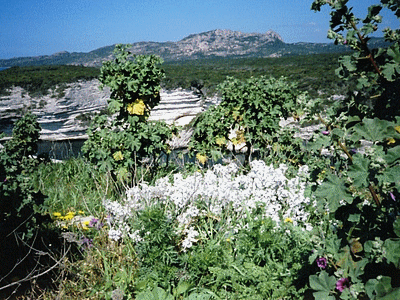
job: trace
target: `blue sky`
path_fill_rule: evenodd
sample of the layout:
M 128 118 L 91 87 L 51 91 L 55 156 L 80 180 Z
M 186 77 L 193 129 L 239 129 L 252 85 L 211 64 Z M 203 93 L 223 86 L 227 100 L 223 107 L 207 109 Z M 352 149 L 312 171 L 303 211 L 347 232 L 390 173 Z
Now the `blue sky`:
M 302 42 L 332 42 L 326 39 L 326 34 L 329 24 L 329 11 L 327 7 L 322 12 L 316 13 L 310 10 L 312 0 L 165 0 L 0 0 L 0 59 L 26 56 L 49 55 L 60 51 L 79 52 L 87 52 L 101 47 L 119 43 L 132 43 L 142 41 L 177 41 L 191 34 L 217 29 L 228 29 L 246 32 L 264 32 L 274 29 L 287 43 Z M 349 5 L 354 7 L 357 16 L 364 17 L 368 6 L 377 2 L 377 0 L 350 0 Z M 391 16 L 385 25 L 399 28 L 399 21 Z

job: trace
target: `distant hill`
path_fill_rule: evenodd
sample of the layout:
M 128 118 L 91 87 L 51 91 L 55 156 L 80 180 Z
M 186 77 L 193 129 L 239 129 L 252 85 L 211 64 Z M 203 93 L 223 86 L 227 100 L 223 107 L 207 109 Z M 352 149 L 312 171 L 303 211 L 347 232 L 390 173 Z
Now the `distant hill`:
M 285 43 L 277 32 L 271 31 L 264 33 L 244 33 L 239 31 L 223 30 L 218 29 L 216 30 L 190 35 L 179 41 L 175 42 L 138 42 L 132 44 L 131 52 L 135 54 L 155 54 L 161 56 L 166 62 L 175 61 L 181 61 L 208 58 L 229 57 L 236 58 L 259 57 L 278 57 L 292 55 L 302 55 L 324 53 L 335 53 L 347 51 L 348 48 L 330 43 L 309 43 L 305 42 L 297 43 Z M 110 45 L 91 51 L 87 53 L 77 52 L 70 53 L 65 51 L 50 55 L 30 57 L 23 57 L 0 60 L 0 67 L 25 66 L 52 65 L 70 65 L 101 66 L 102 61 L 111 59 L 113 50 L 116 45 Z M 384 47 L 388 45 L 383 38 L 375 38 L 370 41 L 373 47 Z

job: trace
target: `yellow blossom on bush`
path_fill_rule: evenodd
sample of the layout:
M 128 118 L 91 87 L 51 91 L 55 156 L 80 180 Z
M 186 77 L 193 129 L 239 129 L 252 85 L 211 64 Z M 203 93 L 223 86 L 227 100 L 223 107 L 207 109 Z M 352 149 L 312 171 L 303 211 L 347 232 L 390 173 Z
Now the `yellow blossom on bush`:
M 216 144 L 220 146 L 224 145 L 226 144 L 226 140 L 225 137 L 217 137 L 216 140 Z
M 57 218 L 61 218 L 62 217 L 61 213 L 57 212 L 55 212 L 54 211 L 53 216 Z
M 388 145 L 396 143 L 395 139 L 393 138 L 389 138 L 387 143 Z
M 395 126 L 397 127 L 394 127 L 395 130 L 400 133 L 400 126 Z
M 127 109 L 128 113 L 132 115 L 134 114 L 137 115 L 144 115 L 146 107 L 142 99 L 136 99 L 135 102 L 131 103 L 128 104 Z
M 287 223 L 293 223 L 293 221 L 290 217 L 286 217 L 288 218 L 285 218 L 284 222 Z
M 121 151 L 118 151 L 114 153 L 113 156 L 114 160 L 119 161 L 124 159 L 124 157 Z
M 238 145 L 246 142 L 244 135 L 244 131 L 242 130 L 237 130 L 236 133 L 236 138 L 235 136 L 232 140 L 232 142 L 234 145 Z
M 207 160 L 207 156 L 199 153 L 197 153 L 196 156 L 196 158 L 200 163 L 204 165 Z

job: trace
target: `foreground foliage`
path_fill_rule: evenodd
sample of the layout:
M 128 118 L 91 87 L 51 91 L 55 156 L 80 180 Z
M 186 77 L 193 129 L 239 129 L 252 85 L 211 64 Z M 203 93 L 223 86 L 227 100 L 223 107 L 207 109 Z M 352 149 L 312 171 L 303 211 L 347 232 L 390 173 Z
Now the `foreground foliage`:
M 321 118 L 326 126 L 325 135 L 320 137 L 315 144 L 338 149 L 331 158 L 332 168 L 330 172 L 326 172 L 324 181 L 315 186 L 314 196 L 317 201 L 318 210 L 327 214 L 325 220 L 326 230 L 322 231 L 316 252 L 310 257 L 310 261 L 318 260 L 321 270 L 318 274 L 310 276 L 310 285 L 316 299 L 400 299 L 400 216 L 399 212 L 400 172 L 400 135 L 399 96 L 398 92 L 400 69 L 399 55 L 399 30 L 384 29 L 385 40 L 392 42 L 390 48 L 371 50 L 368 46 L 368 35 L 376 31 L 383 18 L 378 13 L 384 8 L 388 8 L 400 18 L 398 1 L 383 1 L 368 8 L 368 14 L 363 20 L 357 19 L 347 5 L 347 1 L 334 1 L 316 0 L 311 8 L 318 10 L 324 5 L 328 5 L 332 8 L 329 36 L 337 43 L 349 45 L 354 51 L 353 56 L 345 56 L 340 59 L 341 65 L 337 72 L 342 78 L 356 78 L 358 91 L 354 91 L 349 97 L 329 111 L 325 119 Z M 370 146 L 361 151 L 360 144 L 362 140 L 371 142 Z M 340 155 L 339 151 L 343 151 L 344 155 Z
M 280 120 L 295 114 L 296 110 L 305 99 L 305 94 L 298 94 L 295 83 L 288 83 L 285 78 L 274 79 L 263 76 L 259 78 L 250 78 L 244 82 L 230 77 L 219 87 L 222 95 L 222 101 L 218 106 L 212 107 L 196 119 L 193 124 L 194 130 L 189 147 L 198 153 L 197 157 L 204 163 L 208 158 L 217 159 L 229 153 L 235 154 L 245 148 L 245 163 L 248 163 L 251 155 L 255 150 L 266 152 L 269 146 L 278 140 L 281 133 Z

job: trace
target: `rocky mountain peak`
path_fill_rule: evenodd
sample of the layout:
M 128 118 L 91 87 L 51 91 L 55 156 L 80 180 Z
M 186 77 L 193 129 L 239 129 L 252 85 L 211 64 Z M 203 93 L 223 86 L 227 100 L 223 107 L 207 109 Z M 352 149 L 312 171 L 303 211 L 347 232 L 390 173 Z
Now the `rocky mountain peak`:
M 265 33 L 245 33 L 238 31 L 216 29 L 211 31 L 191 35 L 175 43 L 179 51 L 177 51 L 178 56 L 183 55 L 187 57 L 192 57 L 217 56 L 224 57 L 233 55 L 242 56 L 247 56 L 259 52 L 269 44 L 278 42 L 279 43 L 283 43 L 282 38 L 275 31 L 269 31 Z
M 217 29 L 209 32 L 212 33 L 216 36 L 220 36 L 223 38 L 232 38 L 245 39 L 251 37 L 257 38 L 263 40 L 274 41 L 279 40 L 283 43 L 283 40 L 279 34 L 271 30 L 270 30 L 265 33 L 246 33 L 239 31 L 233 31 L 228 29 L 220 30 L 222 29 Z

